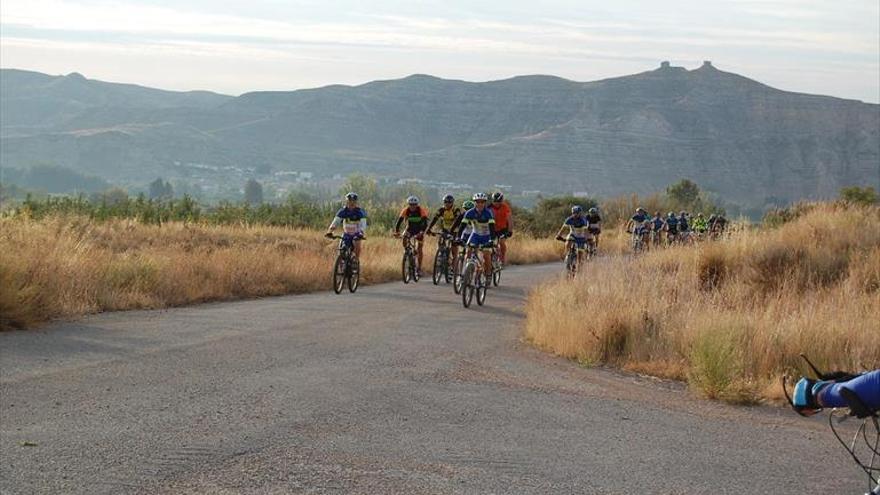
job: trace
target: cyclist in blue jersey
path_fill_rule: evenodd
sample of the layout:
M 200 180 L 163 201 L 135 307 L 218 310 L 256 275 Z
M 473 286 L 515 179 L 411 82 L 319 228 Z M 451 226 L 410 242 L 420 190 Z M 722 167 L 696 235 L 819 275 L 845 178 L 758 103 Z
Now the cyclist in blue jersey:
M 650 218 L 645 209 L 638 207 L 635 213 L 629 220 L 626 225 L 626 231 L 642 237 L 644 242 L 647 242 L 646 235 L 648 231 Z
M 346 201 L 346 205 L 337 212 L 333 220 L 329 226 L 325 236 L 329 238 L 333 238 L 333 231 L 341 225 L 343 230 L 343 239 L 347 242 L 353 242 L 355 255 L 360 259 L 361 249 L 361 240 L 365 238 L 365 233 L 367 226 L 367 212 L 358 206 L 358 195 L 354 192 L 349 192 L 345 197 Z
M 472 197 L 476 207 L 465 212 L 462 221 L 471 227 L 471 232 L 467 240 L 468 256 L 475 250 L 481 250 L 483 257 L 483 275 L 491 278 L 492 270 L 491 250 L 494 246 L 492 240 L 495 233 L 495 221 L 494 216 L 491 210 L 487 208 L 488 196 L 484 193 L 477 193 Z
M 562 241 L 566 241 L 565 248 L 567 253 L 571 247 L 574 242 L 577 250 L 577 262 L 579 266 L 582 263 L 587 241 L 588 231 L 590 224 L 587 218 L 583 214 L 582 206 L 574 205 L 571 209 L 571 215 L 567 217 L 556 235 L 556 239 Z M 567 227 L 569 230 L 569 235 L 565 238 L 561 235 Z
M 667 215 L 665 223 L 664 229 L 667 234 L 667 244 L 671 244 L 676 241 L 678 233 L 679 221 L 674 212 L 670 211 Z
M 795 386 L 793 397 L 793 407 L 803 414 L 808 415 L 814 414 L 826 407 L 848 407 L 855 411 L 862 407 L 867 408 L 867 413 L 875 413 L 880 412 L 880 368 L 845 381 L 815 380 L 807 378 L 801 378 Z M 852 396 L 856 397 L 861 404 L 853 404 Z
M 660 245 L 661 239 L 661 231 L 663 230 L 665 223 L 664 219 L 660 212 L 656 210 L 654 215 L 650 222 L 651 226 L 652 235 L 652 245 Z
M 475 203 L 469 199 L 462 202 L 461 211 L 454 221 L 451 231 L 453 234 L 455 241 L 461 245 L 465 245 L 472 231 L 472 227 L 467 223 L 463 221 L 465 213 L 475 207 Z

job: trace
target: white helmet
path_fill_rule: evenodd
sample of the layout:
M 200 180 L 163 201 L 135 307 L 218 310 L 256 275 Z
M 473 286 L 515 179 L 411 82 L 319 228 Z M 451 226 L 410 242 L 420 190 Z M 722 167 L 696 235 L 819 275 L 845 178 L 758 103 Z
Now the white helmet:
M 411 196 L 407 198 L 407 203 L 410 205 L 418 205 L 419 203 L 419 199 L 415 196 Z
M 481 192 L 480 192 L 473 194 L 473 201 L 488 201 L 488 197 L 485 193 Z

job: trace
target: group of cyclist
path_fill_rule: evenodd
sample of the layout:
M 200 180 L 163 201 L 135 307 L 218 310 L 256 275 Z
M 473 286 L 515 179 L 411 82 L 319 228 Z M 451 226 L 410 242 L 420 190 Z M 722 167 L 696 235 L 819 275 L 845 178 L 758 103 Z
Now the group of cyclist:
M 456 259 L 461 245 L 480 251 L 487 265 L 491 267 L 491 251 L 497 246 L 499 258 L 502 264 L 506 262 L 507 248 L 505 239 L 512 236 L 513 221 L 511 208 L 501 191 L 492 194 L 490 203 L 488 194 L 480 192 L 457 207 L 454 196 L 448 194 L 443 197 L 442 204 L 429 221 L 429 213 L 416 196 L 407 197 L 407 206 L 401 210 L 393 229 L 394 237 L 403 239 L 404 247 L 410 242 L 414 242 L 417 259 L 417 269 L 421 276 L 424 257 L 423 243 L 426 235 L 437 235 L 434 226 L 440 227 L 440 234 L 452 240 L 452 258 Z M 338 227 L 342 226 L 344 242 L 353 242 L 355 255 L 360 257 L 361 241 L 365 238 L 367 213 L 358 205 L 358 194 L 350 191 L 345 197 L 346 203 L 336 214 L 325 235 L 330 238 Z
M 644 208 L 639 207 L 628 221 L 626 225 L 626 232 L 630 233 L 646 247 L 663 245 L 664 241 L 668 245 L 691 242 L 708 237 L 714 239 L 721 238 L 726 232 L 728 221 L 723 214 L 711 214 L 707 219 L 702 213 L 698 213 L 694 216 L 689 215 L 687 211 L 681 211 L 678 215 L 671 211 L 664 216 L 657 210 L 652 217 Z

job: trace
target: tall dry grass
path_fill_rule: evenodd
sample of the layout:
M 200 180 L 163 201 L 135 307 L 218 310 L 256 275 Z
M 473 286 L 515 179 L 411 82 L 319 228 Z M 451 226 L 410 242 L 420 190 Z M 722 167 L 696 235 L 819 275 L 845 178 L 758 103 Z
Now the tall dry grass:
M 58 216 L 37 220 L 20 217 L 0 218 L 0 328 L 24 328 L 48 320 L 104 311 L 169 307 L 208 301 L 287 294 L 329 289 L 331 267 L 336 245 L 313 230 L 263 226 L 216 226 L 170 222 L 162 225 L 148 225 L 128 220 L 94 221 L 81 216 Z M 399 277 L 401 248 L 398 240 L 373 231 L 364 244 L 362 282 L 367 284 L 395 280 Z M 556 259 L 558 246 L 549 239 L 512 238 L 510 242 L 510 262 L 515 263 L 533 263 Z M 429 241 L 425 256 L 427 265 L 434 251 L 434 243 Z
M 527 337 L 538 346 L 567 357 L 590 363 L 605 363 L 653 375 L 685 380 L 708 397 L 738 402 L 780 398 L 780 377 L 785 373 L 799 371 L 801 353 L 807 354 L 820 366 L 835 369 L 880 368 L 880 208 L 821 205 L 791 223 L 770 231 L 742 231 L 726 241 L 656 251 L 637 257 L 614 257 L 588 266 L 585 275 L 573 281 L 560 279 L 545 284 L 533 291 L 527 306 Z

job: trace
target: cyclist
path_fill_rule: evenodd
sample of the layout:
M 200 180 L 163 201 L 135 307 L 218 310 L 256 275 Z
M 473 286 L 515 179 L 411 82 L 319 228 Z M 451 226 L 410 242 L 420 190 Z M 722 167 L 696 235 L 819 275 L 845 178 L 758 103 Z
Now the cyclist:
M 566 241 L 565 248 L 567 254 L 569 251 L 573 242 L 576 246 L 578 267 L 582 263 L 588 235 L 589 223 L 585 216 L 582 213 L 582 207 L 578 205 L 574 205 L 571 209 L 571 215 L 566 218 L 556 235 L 556 239 L 562 241 Z M 569 235 L 563 239 L 562 233 L 567 227 L 569 230 Z
M 661 240 L 661 233 L 664 227 L 665 223 L 664 219 L 660 212 L 661 211 L 656 211 L 651 221 L 652 237 L 652 245 L 659 245 Z
M 793 407 L 799 412 L 806 415 L 815 414 L 825 407 L 848 407 L 855 412 L 862 409 L 867 408 L 867 413 L 875 413 L 880 411 L 880 368 L 860 375 L 854 378 L 844 381 L 816 380 L 804 377 L 796 383 L 793 396 Z M 854 395 L 861 404 L 855 404 L 846 396 Z
M 679 218 L 678 216 L 678 221 L 680 236 L 679 236 L 681 241 L 688 241 L 690 236 L 690 228 L 687 211 L 681 210 Z
M 468 252 L 469 256 L 474 250 L 478 250 L 482 251 L 483 261 L 483 275 L 487 280 L 487 285 L 489 285 L 492 274 L 492 268 L 491 251 L 493 247 L 493 239 L 496 235 L 495 228 L 495 219 L 491 209 L 487 208 L 488 196 L 484 193 L 477 193 L 472 197 L 476 206 L 464 213 L 462 222 L 467 224 L 472 228 L 467 240 Z
M 416 196 L 411 196 L 407 198 L 407 205 L 401 212 L 394 228 L 394 237 L 400 237 L 400 227 L 405 220 L 407 225 L 404 237 L 404 248 L 406 245 L 407 237 L 411 237 L 416 241 L 416 245 L 418 265 L 418 273 L 422 275 L 423 249 L 424 233 L 427 228 L 428 222 L 428 211 L 420 205 L 419 200 Z
M 632 233 L 643 238 L 643 243 L 647 243 L 645 238 L 647 233 L 648 233 L 650 217 L 649 216 L 644 208 L 638 207 L 634 215 L 631 217 L 627 223 L 626 228 L 627 233 Z
M 667 244 L 672 244 L 676 239 L 678 234 L 679 220 L 676 216 L 675 213 L 670 211 L 667 215 L 664 228 L 667 234 Z
M 506 238 L 511 237 L 513 225 L 512 218 L 512 211 L 510 205 L 504 201 L 504 196 L 502 192 L 498 191 L 492 194 L 492 203 L 489 207 L 495 219 L 495 237 L 498 237 L 499 250 L 498 253 L 502 265 L 506 263 Z
M 439 220 L 442 233 L 451 235 L 453 226 L 458 216 L 462 214 L 461 209 L 455 206 L 453 195 L 448 194 L 443 197 L 443 205 L 438 209 L 427 228 L 427 235 L 437 235 L 431 230 Z M 452 257 L 453 261 L 457 257 L 458 247 L 454 242 L 451 248 Z
M 343 236 L 344 240 L 353 242 L 355 255 L 360 259 L 361 249 L 361 240 L 365 238 L 365 233 L 367 225 L 367 215 L 365 211 L 358 206 L 358 195 L 354 192 L 349 192 L 345 197 L 346 201 L 346 205 L 337 212 L 333 220 L 329 226 L 325 236 L 329 238 L 333 238 L 333 231 L 341 225 L 343 229 Z
M 709 224 L 710 231 L 717 237 L 721 237 L 724 233 L 727 224 L 727 220 L 723 214 L 719 214 L 717 215 L 713 215 L 710 217 Z
M 589 224 L 588 231 L 592 236 L 594 245 L 598 248 L 599 235 L 601 231 L 601 226 L 602 220 L 596 207 L 591 207 L 585 217 Z
M 698 213 L 696 218 L 694 219 L 692 227 L 694 231 L 698 234 L 703 235 L 707 230 L 708 226 L 707 222 L 702 213 Z
M 467 223 L 463 221 L 465 213 L 475 207 L 475 203 L 469 199 L 464 201 L 463 201 L 459 215 L 456 218 L 451 229 L 456 243 L 461 245 L 465 245 L 467 240 L 471 233 L 472 227 Z

